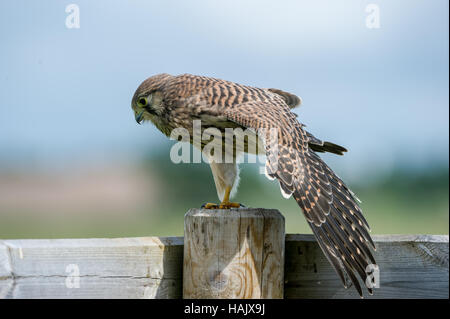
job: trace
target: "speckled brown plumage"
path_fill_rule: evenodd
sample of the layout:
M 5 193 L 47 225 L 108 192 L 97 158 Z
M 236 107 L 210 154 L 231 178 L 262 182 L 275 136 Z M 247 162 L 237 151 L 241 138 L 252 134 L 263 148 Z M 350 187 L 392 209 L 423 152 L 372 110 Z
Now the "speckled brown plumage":
M 212 78 L 186 74 L 178 76 L 161 74 L 145 80 L 137 90 L 133 98 L 132 105 L 136 112 L 136 104 L 140 96 L 155 92 L 160 95 L 160 103 L 154 107 L 156 117 L 144 113 L 144 119 L 151 120 L 165 135 L 170 135 L 171 130 L 177 127 L 184 127 L 192 133 L 192 121 L 199 118 L 205 127 L 216 127 L 222 130 L 226 127 L 235 127 L 250 128 L 254 130 L 275 128 L 279 139 L 276 145 L 265 144 L 267 158 L 266 171 L 269 178 L 278 180 L 284 196 L 293 196 L 302 210 L 322 250 L 346 286 L 346 273 L 361 296 L 362 290 L 356 274 L 365 282 L 367 265 L 376 263 L 370 250 L 375 247 L 369 234 L 369 227 L 353 194 L 342 181 L 319 157 L 315 152 L 330 152 L 338 154 L 345 152 L 345 148 L 329 142 L 323 142 L 305 130 L 290 109 L 300 104 L 301 100 L 294 95 L 277 89 L 261 89 Z M 262 137 L 268 139 L 269 135 Z

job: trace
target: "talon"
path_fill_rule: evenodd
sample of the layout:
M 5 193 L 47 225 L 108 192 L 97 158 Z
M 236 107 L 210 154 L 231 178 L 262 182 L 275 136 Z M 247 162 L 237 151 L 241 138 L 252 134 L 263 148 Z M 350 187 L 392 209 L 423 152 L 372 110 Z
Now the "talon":
M 230 202 L 223 202 L 219 205 L 219 209 L 225 209 L 236 208 L 240 208 L 241 206 L 241 204 L 240 203 Z
M 203 203 L 205 204 L 201 205 L 201 208 L 204 209 L 218 209 L 219 207 L 220 206 L 214 203 Z
M 237 208 L 246 207 L 246 206 L 240 203 L 232 202 L 229 201 L 231 189 L 231 187 L 227 187 L 225 191 L 224 197 L 222 202 L 218 205 L 213 203 L 206 203 L 201 206 L 201 208 L 206 209 L 226 209 Z

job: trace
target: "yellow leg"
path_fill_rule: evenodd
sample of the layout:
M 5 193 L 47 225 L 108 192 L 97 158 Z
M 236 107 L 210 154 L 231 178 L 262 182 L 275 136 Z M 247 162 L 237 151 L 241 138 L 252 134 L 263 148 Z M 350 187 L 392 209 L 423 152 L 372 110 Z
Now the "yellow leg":
M 230 197 L 231 187 L 227 187 L 225 191 L 225 193 L 223 201 L 219 204 L 219 208 L 222 209 L 238 208 L 242 206 L 241 205 L 240 203 L 229 202 Z
M 222 202 L 222 203 L 226 203 L 229 202 L 230 195 L 231 191 L 231 187 L 226 187 L 226 188 L 223 201 Z
M 238 208 L 242 206 L 240 203 L 230 202 L 230 197 L 231 187 L 227 187 L 225 191 L 224 198 L 222 202 L 218 205 L 213 203 L 204 203 L 206 204 L 202 205 L 202 208 L 207 209 L 223 209 Z

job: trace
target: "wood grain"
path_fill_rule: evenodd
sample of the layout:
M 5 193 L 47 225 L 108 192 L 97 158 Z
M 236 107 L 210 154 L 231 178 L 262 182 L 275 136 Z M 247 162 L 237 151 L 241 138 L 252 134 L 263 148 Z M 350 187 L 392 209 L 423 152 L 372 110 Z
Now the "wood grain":
M 143 238 L 31 240 L 14 240 L 0 241 L 0 298 L 176 298 L 181 297 L 182 255 L 182 238 L 168 238 L 147 237 Z
M 253 209 L 248 208 L 235 210 L 206 210 L 192 209 L 185 215 L 185 237 L 183 283 L 183 298 L 241 298 L 246 299 L 269 298 L 283 298 L 283 287 L 282 282 L 284 266 L 283 260 L 284 254 L 284 218 L 277 210 Z
M 183 237 L 161 238 L 157 237 L 143 238 L 87 239 L 27 240 L 8 240 L 0 241 L 0 298 L 182 298 Z M 380 288 L 374 289 L 374 296 L 365 295 L 366 299 L 381 298 L 448 298 L 449 287 L 448 258 L 449 244 L 447 235 L 373 235 L 377 248 L 375 256 L 380 268 Z M 353 288 L 344 289 L 332 267 L 325 258 L 312 235 L 286 235 L 285 248 L 284 298 L 360 298 Z M 267 223 L 277 221 L 269 218 L 264 220 L 264 242 L 266 262 L 272 265 L 262 266 L 261 281 L 283 284 L 272 275 L 282 265 L 277 263 L 281 258 L 276 254 L 280 249 L 270 247 L 272 233 L 267 231 L 270 227 Z M 230 219 L 219 235 L 209 226 L 205 228 L 213 245 L 219 245 L 219 237 L 223 238 L 221 244 L 225 252 L 241 251 L 240 240 L 227 231 L 238 219 Z M 70 277 L 70 272 L 65 272 L 71 263 L 79 266 L 80 288 L 68 288 L 65 283 Z M 219 276 L 214 281 L 219 291 L 225 287 L 228 276 Z M 217 268 L 226 266 L 227 259 L 222 256 Z M 211 253 L 205 250 L 201 254 L 207 255 Z M 262 296 L 268 294 L 262 290 Z M 240 235 L 244 228 L 240 227 Z
M 419 298 L 449 298 L 449 272 L 448 254 L 449 250 L 448 235 L 377 235 L 373 236 L 377 249 L 374 255 L 380 270 L 380 287 L 374 289 L 374 293 L 371 297 L 366 293 L 365 297 L 369 299 L 380 298 L 400 298 L 404 299 Z M 285 298 L 360 298 L 352 287 L 345 289 L 342 285 L 334 270 L 322 253 L 317 243 L 312 235 L 286 235 Z

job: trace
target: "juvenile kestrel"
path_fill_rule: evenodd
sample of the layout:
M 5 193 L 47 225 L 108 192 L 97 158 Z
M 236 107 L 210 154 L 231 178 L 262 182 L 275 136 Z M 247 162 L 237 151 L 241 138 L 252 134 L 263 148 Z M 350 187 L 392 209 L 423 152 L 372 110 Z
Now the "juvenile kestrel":
M 239 204 L 230 202 L 230 195 L 236 188 L 239 173 L 236 158 L 243 152 L 266 153 L 266 176 L 270 179 L 278 179 L 283 197 L 293 196 L 302 210 L 322 250 L 329 261 L 333 265 L 346 287 L 346 273 L 362 297 L 362 290 L 355 273 L 365 282 L 366 278 L 366 267 L 370 264 L 376 264 L 371 251 L 375 246 L 369 234 L 370 229 L 353 194 L 336 174 L 318 157 L 317 152 L 329 152 L 342 155 L 347 149 L 332 143 L 321 141 L 305 130 L 291 110 L 302 102 L 297 96 L 277 89 L 261 89 L 218 79 L 187 74 L 176 76 L 165 74 L 159 74 L 146 79 L 137 89 L 132 99 L 132 108 L 137 122 L 150 121 L 168 137 L 174 128 L 183 128 L 189 131 L 192 141 L 194 120 L 201 120 L 201 130 L 216 128 L 223 133 L 226 128 L 250 129 L 257 137 L 255 146 L 246 141 L 243 148 L 233 147 L 233 159 L 231 163 L 213 159 L 210 164 L 221 205 L 207 204 L 206 208 L 222 208 L 239 207 Z M 208 141 L 201 141 L 202 150 Z M 268 135 L 275 130 L 274 138 Z M 368 287 L 368 291 L 372 295 L 372 289 Z M 224 138 L 222 146 L 226 149 Z

